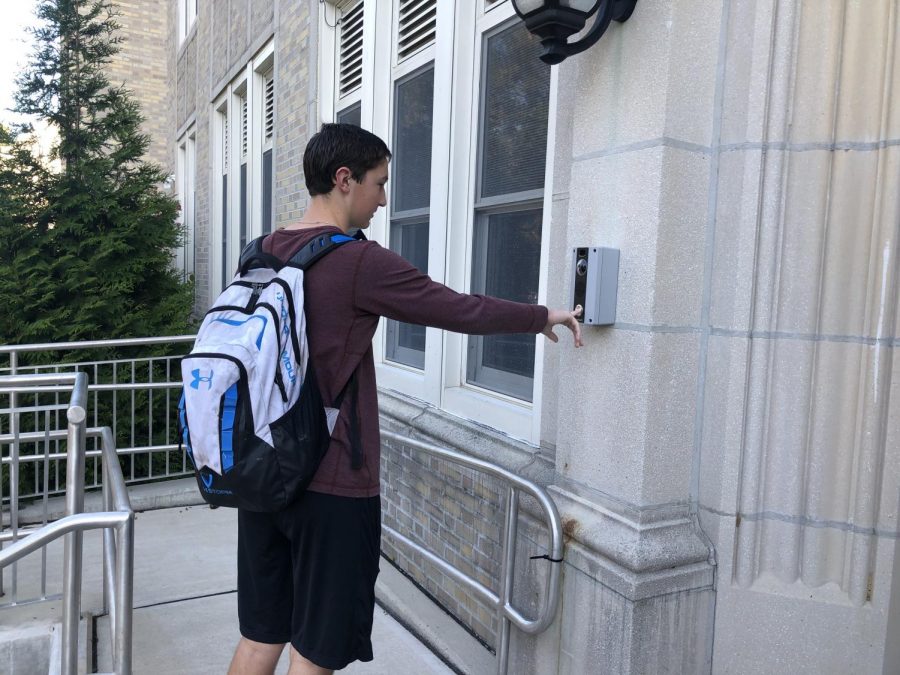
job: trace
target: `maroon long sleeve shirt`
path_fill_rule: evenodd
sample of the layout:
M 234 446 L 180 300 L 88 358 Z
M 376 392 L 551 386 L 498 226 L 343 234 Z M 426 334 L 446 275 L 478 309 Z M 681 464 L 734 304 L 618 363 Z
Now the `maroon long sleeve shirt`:
M 348 416 L 351 401 L 345 398 L 329 447 L 309 488 L 316 492 L 351 497 L 371 497 L 379 494 L 380 445 L 378 407 L 372 340 L 380 317 L 468 334 L 539 333 L 547 323 L 548 309 L 543 306 L 518 303 L 481 295 L 460 294 L 432 280 L 400 256 L 374 242 L 360 241 L 342 245 L 310 268 L 305 277 L 305 311 L 308 341 L 321 392 L 326 404 L 331 405 L 357 368 L 359 433 L 362 449 L 362 468 L 352 469 Z M 286 261 L 314 237 L 342 233 L 335 226 L 275 231 L 264 243 L 264 250 Z

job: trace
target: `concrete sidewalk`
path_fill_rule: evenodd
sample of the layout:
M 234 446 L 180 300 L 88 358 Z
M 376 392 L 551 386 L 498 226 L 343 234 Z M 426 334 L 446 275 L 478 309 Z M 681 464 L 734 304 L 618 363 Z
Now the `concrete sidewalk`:
M 197 506 L 157 510 L 136 514 L 134 645 L 134 673 L 199 675 L 225 673 L 239 637 L 236 598 L 236 510 Z M 373 636 L 375 660 L 369 664 L 354 663 L 342 672 L 364 674 L 380 673 L 402 675 L 449 674 L 453 672 L 412 635 L 380 608 L 376 608 Z M 110 669 L 108 617 L 102 617 L 97 623 L 99 671 Z M 288 665 L 286 649 L 277 672 L 286 674 Z
M 236 511 L 229 509 L 212 510 L 204 506 L 187 506 L 136 513 L 134 598 L 133 663 L 135 675 L 181 674 L 186 675 L 224 674 L 239 637 L 236 606 Z M 453 671 L 380 607 L 376 607 L 373 637 L 375 660 L 367 664 L 355 663 L 341 672 L 356 674 L 425 675 L 450 675 Z M 99 616 L 102 608 L 101 581 L 101 543 L 99 533 L 90 531 L 84 537 L 83 610 Z M 0 610 L 0 626 L 23 626 L 59 615 L 60 600 Z M 19 598 L 24 599 L 40 594 L 40 554 L 33 554 L 18 565 Z M 108 616 L 101 616 L 96 620 L 97 666 L 101 672 L 111 670 Z M 47 549 L 48 594 L 61 592 L 62 542 L 56 542 Z M 285 651 L 277 673 L 287 673 L 287 655 Z M 382 572 L 388 571 L 389 563 L 382 561 Z

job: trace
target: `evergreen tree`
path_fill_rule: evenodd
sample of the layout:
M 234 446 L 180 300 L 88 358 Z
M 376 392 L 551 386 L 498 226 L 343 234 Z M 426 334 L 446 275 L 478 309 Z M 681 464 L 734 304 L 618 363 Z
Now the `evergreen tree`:
M 171 264 L 174 248 L 181 243 L 177 202 L 157 189 L 165 175 L 159 167 L 141 160 L 150 140 L 139 129 L 143 117 L 126 88 L 110 84 L 103 70 L 121 46 L 114 10 L 107 0 L 41 0 L 36 11 L 41 24 L 32 31 L 37 42 L 31 62 L 17 80 L 16 111 L 42 119 L 58 130 L 59 141 L 54 153 L 62 162 L 62 172 L 52 174 L 19 142 L 0 154 L 0 296 L 0 340 L 9 344 L 179 334 L 189 329 L 192 285 L 183 282 Z

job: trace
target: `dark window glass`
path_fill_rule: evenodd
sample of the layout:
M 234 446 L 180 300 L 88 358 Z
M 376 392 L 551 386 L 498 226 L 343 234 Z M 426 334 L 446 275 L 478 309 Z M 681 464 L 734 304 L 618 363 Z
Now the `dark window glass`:
M 430 203 L 434 77 L 433 67 L 396 85 L 394 138 L 395 150 L 393 162 L 393 200 L 392 209 L 396 212 L 427 208 Z
M 239 217 L 239 222 L 240 250 L 242 251 L 247 243 L 248 230 L 247 227 L 247 203 L 248 199 L 247 188 L 247 164 L 245 163 L 240 165 L 239 186 L 240 190 L 239 201 L 240 212 Z
M 337 113 L 336 118 L 336 122 L 350 124 L 358 126 L 361 126 L 361 103 L 357 103 Z
M 393 140 L 392 183 L 390 247 L 427 275 L 428 268 L 430 187 L 432 148 L 434 69 L 430 67 L 397 82 L 395 87 Z M 386 325 L 387 333 L 386 359 L 421 369 L 425 367 L 426 327 L 389 320 Z
M 473 253 L 473 275 L 472 292 L 485 294 L 519 302 L 532 304 L 537 302 L 538 292 L 542 213 L 540 208 L 480 215 L 476 222 Z M 535 335 L 510 334 L 491 336 L 470 336 L 469 341 L 468 375 L 470 380 L 486 388 L 528 400 L 532 399 L 532 381 L 534 370 Z
M 544 188 L 544 182 L 549 104 L 550 66 L 539 60 L 540 44 L 520 21 L 513 26 L 488 38 L 485 51 L 485 67 L 483 95 L 480 198 L 488 197 Z
M 273 229 L 273 213 L 272 209 L 273 197 L 272 172 L 272 149 L 264 151 L 262 158 L 262 225 L 263 233 L 271 233 Z
M 387 324 L 387 359 L 418 368 L 424 368 L 424 361 L 426 338 L 426 328 L 422 326 L 390 320 Z M 390 248 L 405 258 L 420 270 L 427 273 L 428 251 L 428 221 L 392 225 Z
M 228 184 L 227 175 L 223 175 L 222 178 L 222 268 L 222 285 L 223 289 L 227 285 L 230 271 L 228 268 L 228 235 L 229 231 L 228 212 L 228 202 L 227 198 L 228 192 Z

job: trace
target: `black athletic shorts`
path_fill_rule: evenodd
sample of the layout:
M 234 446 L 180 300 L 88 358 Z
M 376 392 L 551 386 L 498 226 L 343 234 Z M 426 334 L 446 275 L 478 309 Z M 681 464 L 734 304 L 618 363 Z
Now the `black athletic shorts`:
M 373 659 L 371 636 L 375 599 L 374 589 L 379 567 L 381 523 L 381 497 L 351 498 L 307 492 L 293 504 L 278 513 L 260 513 L 238 510 L 238 610 L 241 634 L 247 639 L 268 644 L 290 643 L 300 654 L 320 667 L 337 670 L 356 660 L 369 661 Z

